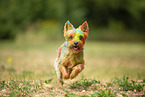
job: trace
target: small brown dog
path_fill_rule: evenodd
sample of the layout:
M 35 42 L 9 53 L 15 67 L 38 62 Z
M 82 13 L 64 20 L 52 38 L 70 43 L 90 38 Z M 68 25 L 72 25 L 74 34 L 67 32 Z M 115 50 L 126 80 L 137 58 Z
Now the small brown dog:
M 76 30 L 73 26 L 68 20 L 65 24 L 64 29 L 64 36 L 66 40 L 59 48 L 58 51 L 58 55 L 55 62 L 54 66 L 56 71 L 59 82 L 59 88 L 61 88 L 63 84 L 63 79 L 70 79 L 68 78 L 72 79 L 76 77 L 84 68 L 84 60 L 83 51 L 83 47 L 87 38 L 88 38 L 89 29 L 88 27 L 88 23 L 86 21 L 80 26 L 79 26 Z

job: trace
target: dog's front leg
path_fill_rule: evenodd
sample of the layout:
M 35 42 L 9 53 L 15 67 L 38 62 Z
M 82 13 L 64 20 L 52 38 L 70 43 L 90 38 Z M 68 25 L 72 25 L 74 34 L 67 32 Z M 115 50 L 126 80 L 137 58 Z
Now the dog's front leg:
M 58 88 L 61 88 L 63 85 L 63 79 L 68 79 L 69 78 L 69 74 L 68 74 L 66 69 L 62 64 L 60 67 L 60 74 L 58 80 L 59 80 L 59 84 Z
M 72 68 L 72 71 L 70 75 L 70 79 L 72 79 L 76 77 L 84 68 L 84 64 L 80 64 L 76 65 L 76 66 Z
M 65 66 L 61 65 L 60 68 L 61 73 L 62 71 L 62 75 L 63 79 L 68 79 L 69 77 L 69 75 Z

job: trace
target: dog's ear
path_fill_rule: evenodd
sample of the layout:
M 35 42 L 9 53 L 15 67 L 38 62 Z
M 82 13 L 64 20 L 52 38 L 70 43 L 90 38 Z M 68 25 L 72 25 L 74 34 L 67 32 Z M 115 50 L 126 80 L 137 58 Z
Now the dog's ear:
M 65 23 L 64 28 L 64 37 L 65 35 L 68 30 L 72 30 L 74 28 L 72 24 L 69 22 L 69 20 Z
M 83 31 L 86 36 L 87 37 L 88 37 L 89 29 L 87 21 L 86 21 L 80 26 L 78 27 Z

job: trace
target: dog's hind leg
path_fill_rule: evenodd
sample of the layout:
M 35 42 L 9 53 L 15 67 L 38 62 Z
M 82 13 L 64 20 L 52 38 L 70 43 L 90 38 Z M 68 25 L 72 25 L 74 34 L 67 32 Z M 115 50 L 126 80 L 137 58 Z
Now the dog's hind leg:
M 60 70 L 59 71 L 60 65 L 59 67 L 58 59 L 56 59 L 54 65 L 56 71 L 59 84 L 58 88 L 61 88 L 63 84 L 62 74 Z
M 61 71 L 59 77 L 58 75 L 58 80 L 59 84 L 58 88 L 62 88 L 63 84 L 62 72 L 61 74 Z

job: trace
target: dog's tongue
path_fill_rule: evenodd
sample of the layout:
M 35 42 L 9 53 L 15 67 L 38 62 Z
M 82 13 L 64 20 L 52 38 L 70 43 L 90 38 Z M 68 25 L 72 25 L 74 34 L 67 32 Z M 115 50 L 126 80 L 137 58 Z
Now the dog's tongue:
M 78 49 L 78 47 L 76 46 L 74 46 L 74 50 L 77 51 Z

